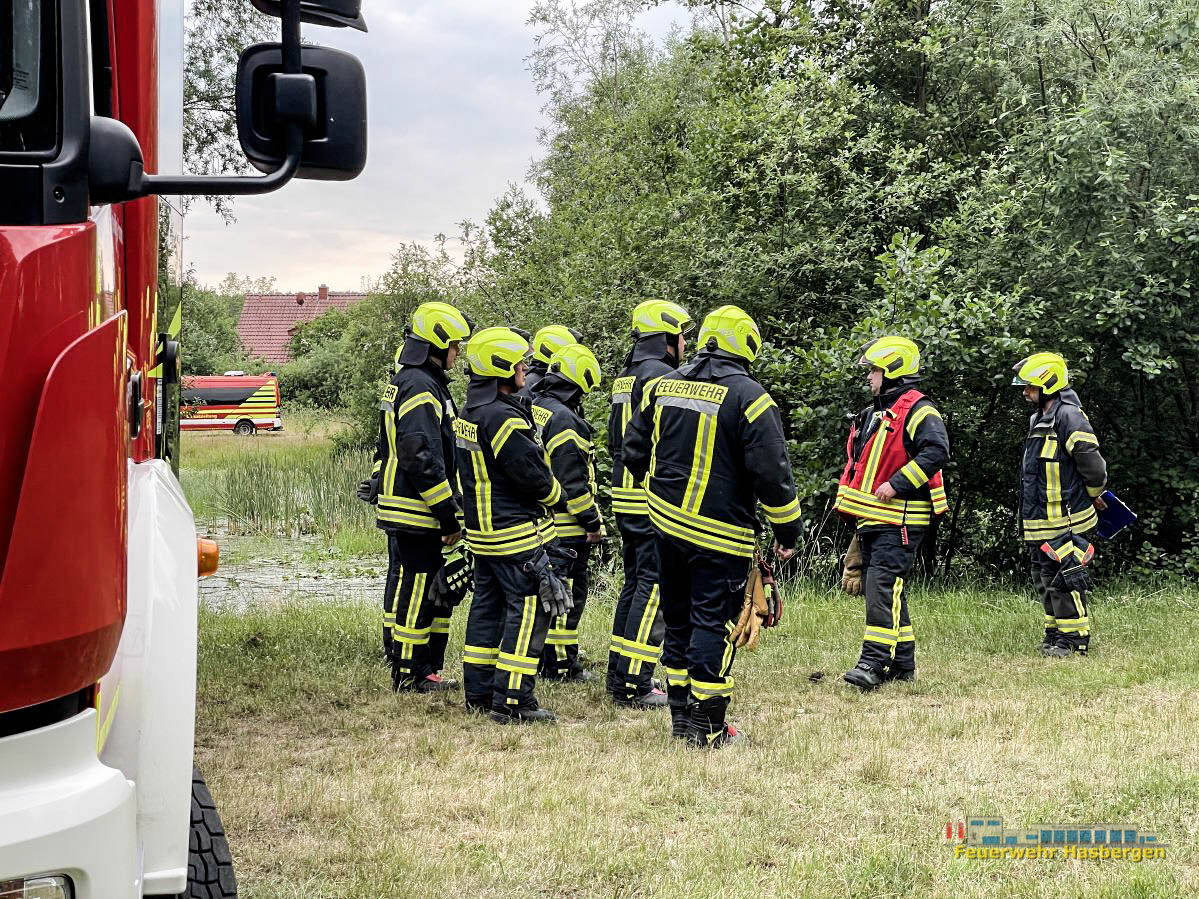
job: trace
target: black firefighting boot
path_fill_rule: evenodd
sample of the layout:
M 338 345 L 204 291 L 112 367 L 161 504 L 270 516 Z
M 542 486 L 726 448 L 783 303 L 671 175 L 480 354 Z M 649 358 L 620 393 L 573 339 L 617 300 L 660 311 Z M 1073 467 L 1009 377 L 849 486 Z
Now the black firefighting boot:
M 490 720 L 495 723 L 503 725 L 514 724 L 528 724 L 532 723 L 551 724 L 556 723 L 556 717 L 551 710 L 540 707 L 535 700 L 527 706 L 497 708 L 493 707 L 490 713 Z
M 660 688 L 655 686 L 646 692 L 633 695 L 612 696 L 612 700 L 617 706 L 645 710 L 665 708 L 668 704 L 667 694 Z
M 1059 633 L 1056 644 L 1051 652 L 1047 650 L 1046 655 L 1062 658 L 1073 655 L 1086 656 L 1089 646 L 1089 636 L 1082 636 L 1076 633 Z
M 725 721 L 725 715 L 729 701 L 728 697 L 715 697 L 693 703 L 690 707 L 686 737 L 692 747 L 714 749 L 743 744 L 749 741 L 747 736 Z
M 1060 633 L 1056 627 L 1046 627 L 1044 630 L 1044 636 L 1040 648 L 1041 655 L 1048 655 L 1051 648 L 1055 646 L 1058 640 Z
M 883 674 L 865 662 L 859 661 L 855 667 L 847 671 L 843 677 L 845 681 L 866 691 L 878 688 L 884 681 Z
M 564 669 L 551 670 L 547 669 L 539 671 L 538 678 L 545 680 L 566 683 L 588 683 L 597 679 L 594 674 L 576 663 L 574 666 Z
M 892 666 L 888 668 L 883 677 L 884 682 L 911 682 L 916 680 L 916 671 L 914 668 L 910 669 L 902 669 Z
M 691 712 L 692 699 L 689 686 L 684 685 L 675 687 L 668 687 L 667 692 L 672 724 L 671 729 L 671 737 L 678 739 L 686 739 L 688 735 L 688 728 Z
M 418 692 L 423 693 L 431 693 L 453 691 L 458 689 L 460 685 L 458 681 L 453 679 L 443 678 L 439 673 L 432 673 L 416 681 L 414 689 Z

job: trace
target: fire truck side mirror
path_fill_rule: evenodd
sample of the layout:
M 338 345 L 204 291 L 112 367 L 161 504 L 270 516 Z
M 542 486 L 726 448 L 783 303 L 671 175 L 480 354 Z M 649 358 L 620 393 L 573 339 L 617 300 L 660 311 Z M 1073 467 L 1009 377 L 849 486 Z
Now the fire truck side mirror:
M 134 133 L 123 123 L 111 118 L 95 116 L 91 118 L 88 157 L 88 182 L 89 202 L 94 205 L 122 202 L 141 195 L 138 191 L 143 175 L 143 154 Z
M 365 166 L 367 145 L 366 77 L 362 65 L 354 55 L 324 46 L 306 45 L 301 48 L 301 74 L 288 75 L 283 72 L 283 46 L 277 42 L 248 46 L 239 59 L 236 87 L 236 109 L 239 140 L 248 160 L 261 172 L 277 171 L 288 159 L 287 123 L 300 122 L 303 126 L 303 142 L 296 177 L 320 180 L 348 180 L 357 176 Z
M 366 30 L 360 12 L 361 0 L 253 0 L 258 9 L 281 18 L 281 42 L 253 45 L 244 51 L 239 61 L 236 94 L 238 136 L 249 161 L 267 176 L 204 176 L 145 173 L 142 152 L 134 135 L 121 121 L 92 116 L 88 148 L 88 194 L 90 204 L 117 203 L 149 195 L 252 195 L 273 192 L 295 177 L 326 180 L 349 180 L 365 167 L 367 145 L 365 72 L 353 54 L 301 42 L 301 21 Z
M 335 27 L 349 27 L 365 32 L 367 28 L 361 14 L 361 0 L 300 0 L 300 17 L 303 22 Z M 276 17 L 283 17 L 283 0 L 252 0 L 253 6 L 265 14 Z

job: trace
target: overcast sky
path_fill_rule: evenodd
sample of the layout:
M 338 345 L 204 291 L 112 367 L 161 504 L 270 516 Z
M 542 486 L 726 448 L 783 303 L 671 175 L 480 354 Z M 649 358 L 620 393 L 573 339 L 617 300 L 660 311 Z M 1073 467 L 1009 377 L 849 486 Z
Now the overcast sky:
M 185 219 L 184 261 L 203 283 L 216 284 L 229 272 L 252 276 L 274 276 L 281 291 L 310 291 L 323 282 L 335 290 L 357 290 L 364 276 L 374 278 L 386 271 L 392 251 L 404 241 L 430 242 L 439 231 L 453 238 L 462 219 L 479 221 L 510 182 L 523 183 L 539 148 L 536 140 L 543 100 L 534 90 L 525 60 L 533 48 L 533 31 L 525 23 L 534 0 L 364 0 L 363 9 L 370 32 L 305 26 L 305 39 L 354 52 L 364 64 L 368 82 L 369 153 L 365 171 L 353 182 L 294 181 L 276 193 L 235 200 L 236 222 L 229 226 L 199 202 Z M 680 7 L 668 4 L 643 14 L 641 26 L 658 40 L 690 19 Z

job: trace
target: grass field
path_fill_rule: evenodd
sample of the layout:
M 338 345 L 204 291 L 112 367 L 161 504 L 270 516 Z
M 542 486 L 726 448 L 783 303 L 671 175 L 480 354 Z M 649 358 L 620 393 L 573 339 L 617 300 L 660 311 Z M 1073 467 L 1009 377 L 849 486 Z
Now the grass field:
M 622 711 L 605 702 L 600 685 L 542 685 L 540 698 L 562 722 L 554 728 L 501 728 L 461 710 L 461 695 L 394 696 L 379 651 L 378 585 L 300 595 L 285 577 L 249 603 L 201 609 L 197 758 L 218 798 L 246 897 L 1116 897 L 1199 895 L 1199 646 L 1188 631 L 1199 613 L 1199 588 L 1168 584 L 1100 585 L 1092 613 L 1097 623 L 1092 657 L 1062 661 L 1040 659 L 1036 652 L 1041 612 L 1025 592 L 990 587 L 912 591 L 921 680 L 862 695 L 838 681 L 854 660 L 862 624 L 861 603 L 811 583 L 790 585 L 786 619 L 756 654 L 741 654 L 731 718 L 751 734 L 752 745 L 711 755 L 676 746 L 668 737 L 668 715 Z M 315 572 L 320 583 L 374 584 L 358 569 L 382 571 L 381 538 L 353 493 L 367 457 L 330 457 L 332 421 L 286 417 L 289 430 L 256 438 L 186 435 L 182 479 L 201 522 L 240 536 L 222 574 L 251 579 L 280 568 Z M 969 861 L 955 858 L 943 826 L 972 815 L 1000 816 L 1011 827 L 1037 823 L 1133 824 L 1169 843 L 1168 858 L 1154 861 Z M 602 568 L 581 639 L 592 664 L 603 669 L 616 572 Z M 455 615 L 448 669 L 458 677 L 465 608 Z
M 557 727 L 500 728 L 459 708 L 460 696 L 393 696 L 377 648 L 378 615 L 372 604 L 286 604 L 239 614 L 204 611 L 201 622 L 198 758 L 219 801 L 246 897 L 750 896 L 1147 896 L 1176 897 L 1199 892 L 1199 818 L 1199 646 L 1184 634 L 1199 610 L 1199 592 L 1166 586 L 1100 591 L 1094 653 L 1086 660 L 1049 661 L 1036 656 L 1040 611 L 1026 596 L 1001 591 L 916 592 L 913 602 L 921 680 L 862 695 L 837 680 L 853 660 L 861 625 L 858 602 L 816 588 L 792 589 L 786 620 L 757 653 L 739 656 L 732 717 L 751 734 L 751 747 L 699 754 L 670 741 L 666 714 L 618 710 L 604 701 L 599 685 L 542 685 L 538 694 L 562 719 Z M 1132 823 L 1170 844 L 1166 861 L 971 861 L 955 859 L 943 826 L 973 814 L 1001 816 L 1006 823 Z M 583 650 L 601 667 L 612 603 L 598 600 L 584 616 Z M 455 615 L 450 672 L 459 674 L 464 612 Z

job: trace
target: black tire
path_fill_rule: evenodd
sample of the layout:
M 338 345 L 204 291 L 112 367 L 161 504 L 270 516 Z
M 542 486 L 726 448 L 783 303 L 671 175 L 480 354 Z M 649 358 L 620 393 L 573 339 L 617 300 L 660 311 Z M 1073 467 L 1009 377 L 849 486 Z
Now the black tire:
M 236 899 L 237 889 L 231 853 L 215 803 L 198 768 L 194 766 L 192 779 L 191 818 L 188 869 L 188 888 L 177 899 Z
M 244 419 L 238 421 L 235 425 L 233 432 L 235 435 L 244 436 L 254 435 L 256 432 L 256 428 L 253 422 L 249 420 Z

